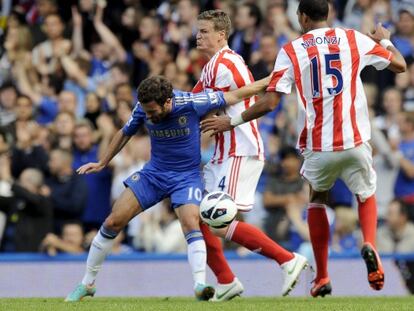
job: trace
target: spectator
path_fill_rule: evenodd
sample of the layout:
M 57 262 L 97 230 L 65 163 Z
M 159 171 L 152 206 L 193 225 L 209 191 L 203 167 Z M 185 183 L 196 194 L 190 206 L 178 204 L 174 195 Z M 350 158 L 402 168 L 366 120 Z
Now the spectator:
M 11 141 L 16 142 L 16 128 L 28 128 L 29 124 L 33 124 L 33 105 L 31 99 L 24 95 L 19 95 L 16 100 L 14 110 L 16 120 L 10 124 L 5 128 L 12 137 Z
M 327 21 L 329 26 L 334 28 L 338 27 L 342 27 L 343 26 L 341 21 L 338 19 L 336 6 L 334 2 L 333 1 L 329 1 L 329 13 Z
M 103 21 L 104 10 L 106 6 L 106 1 L 98 1 L 96 4 L 95 13 L 93 21 L 95 29 L 103 43 L 110 48 L 109 53 L 109 58 L 111 63 L 119 62 L 123 63 L 127 61 L 127 54 L 118 39 L 107 26 Z
M 15 64 L 21 62 L 27 62 L 31 57 L 30 51 L 32 47 L 32 43 L 30 31 L 28 27 L 24 26 L 19 26 L 15 27 L 9 27 L 7 33 L 4 44 L 5 52 L 0 59 L 0 74 L 0 84 L 2 84 L 8 80 L 12 79 L 12 69 Z
M 15 86 L 12 83 L 8 82 L 0 85 L 0 128 L 6 128 L 12 124 L 16 119 L 15 109 L 15 105 L 17 98 L 17 91 Z
M 138 29 L 139 29 L 139 40 L 134 41 L 132 45 L 133 61 L 133 84 L 138 85 L 147 76 L 149 72 L 149 68 L 148 64 L 151 59 L 150 55 L 152 50 L 159 44 L 163 42 L 162 38 L 160 22 L 156 17 L 150 16 L 144 16 L 140 21 Z
M 132 6 L 128 6 L 122 13 L 121 20 L 122 27 L 121 38 L 121 43 L 125 49 L 130 50 L 134 41 L 139 38 L 138 26 L 140 21 L 144 18 L 141 16 L 140 11 L 136 9 Z
M 88 190 L 83 178 L 75 173 L 72 168 L 73 158 L 69 151 L 61 149 L 55 149 L 50 152 L 49 167 L 51 176 L 48 178 L 46 183 L 51 190 L 51 197 L 53 205 L 55 225 L 54 232 L 60 232 L 64 223 L 69 220 L 76 219 L 80 220 L 87 203 L 88 195 Z M 97 198 L 100 196 L 94 196 Z
M 97 121 L 98 127 L 102 135 L 100 145 L 94 144 L 93 133 L 93 127 L 88 121 L 79 121 L 76 125 L 74 131 L 74 149 L 73 154 L 74 160 L 72 166 L 75 170 L 84 164 L 91 162 L 98 162 L 101 153 L 107 148 L 115 130 L 112 120 L 106 115 L 101 115 Z M 110 202 L 110 195 L 112 175 L 111 169 L 107 168 L 98 173 L 81 176 L 86 182 L 88 193 L 93 194 L 99 193 L 99 196 L 93 195 L 89 196 L 81 219 L 87 231 L 91 229 L 99 229 L 102 223 L 109 214 L 111 205 Z
M 197 26 L 196 28 L 197 17 L 200 12 L 200 6 L 199 1 L 195 0 L 179 0 L 177 4 L 177 11 L 175 17 L 173 13 L 174 22 L 168 25 L 168 36 L 167 40 L 176 45 L 178 50 L 187 52 L 192 49 L 196 47 L 196 42 Z
M 393 35 L 392 40 L 396 47 L 406 59 L 410 62 L 414 61 L 414 13 L 414 4 L 412 3 L 401 6 L 398 11 L 398 18 L 396 22 L 396 33 Z
M 250 58 L 253 52 L 257 51 L 259 48 L 260 39 L 261 35 L 259 28 L 261 23 L 262 17 L 259 7 L 255 4 L 251 3 L 245 3 L 237 7 L 237 10 L 235 22 L 235 30 L 229 39 L 229 44 L 230 48 L 242 56 L 246 63 L 250 64 L 251 59 Z
M 397 88 L 391 87 L 384 91 L 383 96 L 383 107 L 385 111 L 385 114 L 379 115 L 374 119 L 374 123 L 378 129 L 383 130 L 386 136 L 394 145 L 398 142 L 400 138 L 399 127 L 400 117 L 402 110 L 402 94 Z
M 391 146 L 390 142 L 386 137 L 384 133 L 373 124 L 370 142 L 373 148 L 373 165 L 379 178 L 377 178 L 377 187 L 376 198 L 377 202 L 378 218 L 383 219 L 385 217 L 387 206 L 394 197 L 394 193 L 393 189 L 399 168 L 399 161 L 395 151 L 396 146 Z M 387 178 L 381 178 L 381 176 L 387 176 Z
M 84 117 L 92 123 L 94 129 L 97 129 L 97 120 L 100 115 L 102 112 L 102 104 L 100 99 L 97 95 L 96 93 L 88 93 L 86 96 L 86 112 L 84 116 Z
M 158 17 L 150 16 L 144 16 L 140 21 L 138 29 L 139 31 L 139 35 L 140 41 L 144 43 L 149 49 L 153 49 L 156 45 L 162 42 L 161 27 L 159 19 L 156 18 Z
M 76 94 L 70 91 L 68 91 L 64 90 L 59 93 L 57 101 L 59 112 L 67 112 L 76 115 L 77 109 L 77 101 Z
M 66 150 L 71 151 L 72 149 L 72 141 L 74 129 L 76 121 L 74 114 L 70 112 L 66 111 L 61 111 L 57 116 L 53 123 L 52 128 L 51 126 L 52 132 L 52 147 Z
M 157 214 L 154 210 L 144 216 L 147 217 L 141 217 L 142 222 L 140 227 L 140 231 L 135 236 L 133 242 L 136 249 L 143 249 L 148 252 L 167 253 L 185 253 L 186 249 L 185 241 L 182 233 L 180 224 L 174 212 L 170 207 L 168 200 L 160 203 L 159 202 L 160 214 L 158 219 Z
M 260 40 L 260 48 L 256 57 L 258 59 L 251 67 L 251 71 L 255 80 L 259 80 L 271 74 L 273 70 L 274 66 L 275 59 L 278 52 L 278 47 L 276 39 L 273 35 L 263 35 Z
M 276 1 L 269 4 L 266 10 L 266 21 L 264 31 L 266 34 L 271 35 L 276 39 L 278 46 L 283 46 L 288 42 L 297 38 L 298 34 L 292 27 L 291 23 L 288 18 L 286 10 L 286 3 L 283 1 Z M 297 17 L 295 16 L 294 20 L 297 21 Z M 297 4 L 295 9 L 297 9 Z
M 48 233 L 41 243 L 41 251 L 45 251 L 49 256 L 54 256 L 59 253 L 78 254 L 85 252 L 85 249 L 83 248 L 84 238 L 84 234 L 81 223 L 77 221 L 68 221 L 63 225 L 61 237 L 60 237 L 53 233 Z
M 128 83 L 124 82 L 119 84 L 115 86 L 114 90 L 114 94 L 116 102 L 119 103 L 120 101 L 124 101 L 128 103 L 130 106 L 134 106 L 137 98 L 136 93 L 131 87 L 132 86 Z
M 377 244 L 379 252 L 390 253 L 406 254 L 414 252 L 414 224 L 409 219 L 409 207 L 403 202 L 399 200 L 393 200 L 388 206 L 386 221 L 385 225 L 379 228 L 377 236 Z M 414 292 L 414 262 L 411 260 L 398 259 L 395 261 L 408 290 L 413 294 Z
M 399 155 L 399 160 L 400 168 L 394 187 L 394 193 L 396 198 L 402 200 L 407 203 L 412 204 L 414 203 L 414 112 L 406 112 L 401 119 L 400 124 L 401 143 L 398 148 L 400 152 Z
M 265 230 L 267 235 L 285 247 L 290 248 L 289 244 L 290 240 L 288 235 L 289 231 L 289 220 L 287 217 L 287 211 L 295 206 L 304 207 L 307 201 L 306 192 L 304 189 L 305 184 L 300 175 L 299 171 L 301 164 L 301 159 L 296 149 L 292 147 L 286 147 L 280 150 L 280 170 L 272 175 L 268 175 L 266 191 L 264 193 L 263 201 L 267 214 L 264 225 Z
M 74 59 L 63 53 L 63 54 L 58 55 L 61 64 L 64 71 L 68 78 L 64 82 L 64 90 L 75 94 L 77 103 L 76 108 L 76 115 L 80 118 L 84 117 L 86 108 L 85 109 L 86 94 L 89 92 L 96 92 L 98 87 L 96 79 L 92 78 L 87 75 L 90 68 L 89 61 L 81 57 Z
M 52 78 L 46 75 L 41 77 L 41 81 L 32 81 L 29 77 L 30 73 L 32 70 L 32 65 L 24 62 L 15 64 L 16 80 L 21 93 L 30 98 L 35 107 L 36 120 L 39 124 L 46 125 L 53 121 L 58 111 L 57 103 L 56 102 L 57 86 Z
M 414 61 L 409 67 L 409 68 L 405 75 L 397 75 L 396 80 L 396 85 L 402 93 L 404 98 L 403 107 L 405 111 L 414 111 Z
M 365 16 L 369 11 L 372 0 L 349 0 L 346 5 L 344 17 L 344 25 L 348 28 L 355 29 L 364 32 L 363 25 L 364 25 L 363 21 L 367 21 Z
M 13 233 L 11 238 L 13 246 L 12 250 L 18 252 L 34 252 L 38 251 L 41 241 L 52 228 L 53 224 L 52 204 L 48 197 L 49 191 L 47 187 L 43 184 L 43 174 L 38 170 L 29 168 L 24 170 L 17 181 L 13 181 L 10 169 L 10 163 L 7 163 L 7 155 L 0 155 L 0 180 L 7 183 L 10 190 L 10 196 L 4 196 L 4 194 L 0 194 L 0 209 L 8 215 L 9 221 L 9 227 L 11 227 Z M 5 248 L 10 252 L 11 248 Z
M 377 244 L 379 252 L 390 253 L 409 253 L 414 252 L 414 224 L 409 219 L 409 208 L 406 203 L 400 200 L 392 200 L 388 206 L 386 217 L 386 224 L 379 228 L 377 236 Z
M 124 101 L 119 101 L 117 105 L 115 113 L 116 113 L 114 122 L 117 128 L 121 128 L 123 125 L 127 123 L 130 117 L 132 110 L 133 106 L 128 103 Z
M 47 39 L 47 36 L 43 30 L 43 28 L 45 25 L 45 20 L 48 15 L 54 14 L 58 14 L 58 6 L 56 0 L 35 0 L 33 6 L 30 10 L 27 15 L 28 22 L 31 24 L 31 28 L 32 34 L 34 40 L 34 44 L 37 44 Z
M 107 85 L 106 84 L 107 90 L 108 92 L 112 92 L 114 90 L 115 86 L 125 83 L 129 83 L 129 82 L 131 71 L 128 65 L 124 63 L 114 63 L 111 68 L 108 80 L 106 81 Z
M 31 121 L 33 120 L 33 104 L 30 98 L 24 95 L 19 95 L 16 100 L 15 110 L 16 116 L 16 127 L 21 127 L 26 125 Z
M 114 157 L 113 162 L 113 179 L 111 191 L 112 202 L 121 194 L 124 189 L 123 181 L 130 175 L 135 172 L 143 168 L 146 162 L 150 159 L 149 145 L 150 143 L 148 135 L 141 135 L 130 138 L 132 141 L 124 147 L 124 148 L 119 154 Z
M 33 64 L 38 72 L 42 75 L 48 75 L 54 73 L 59 69 L 58 64 L 57 53 L 63 53 L 68 54 L 71 48 L 71 42 L 63 37 L 64 26 L 63 22 L 61 18 L 58 14 L 50 14 L 45 17 L 44 24 L 44 30 L 48 38 L 47 40 L 39 44 L 34 48 L 32 52 L 33 58 L 32 57 Z
M 12 149 L 12 161 L 11 166 L 13 178 L 19 177 L 21 173 L 27 168 L 37 168 L 44 174 L 48 172 L 47 164 L 48 160 L 48 156 L 46 152 L 42 146 L 38 145 L 36 139 L 38 130 L 38 126 L 35 122 L 31 122 L 24 126 L 19 126 L 16 130 L 16 142 Z
M 333 236 L 332 237 L 331 250 L 336 253 L 347 254 L 351 254 L 359 252 L 359 246 L 358 244 L 359 240 L 356 233 L 358 218 L 354 210 L 347 207 L 341 207 L 339 206 L 335 208 L 335 220 Z

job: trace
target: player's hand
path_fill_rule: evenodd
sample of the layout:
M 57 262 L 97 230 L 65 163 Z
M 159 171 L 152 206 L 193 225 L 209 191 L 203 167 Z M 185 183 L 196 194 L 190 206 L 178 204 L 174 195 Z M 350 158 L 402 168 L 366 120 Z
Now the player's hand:
M 213 136 L 219 133 L 233 129 L 233 127 L 230 122 L 230 117 L 226 116 L 212 116 L 214 117 L 210 118 L 204 120 L 200 122 L 201 129 L 203 133 L 210 131 L 212 131 L 211 135 L 209 136 Z
M 383 27 L 381 23 L 378 23 L 373 33 L 368 33 L 368 36 L 376 42 L 379 43 L 382 39 L 386 39 L 389 40 L 391 36 L 391 32 L 384 27 Z
M 105 168 L 105 167 L 106 166 L 99 162 L 97 163 L 92 162 L 85 164 L 78 168 L 76 172 L 81 175 L 84 174 L 96 173 L 101 171 L 101 170 Z

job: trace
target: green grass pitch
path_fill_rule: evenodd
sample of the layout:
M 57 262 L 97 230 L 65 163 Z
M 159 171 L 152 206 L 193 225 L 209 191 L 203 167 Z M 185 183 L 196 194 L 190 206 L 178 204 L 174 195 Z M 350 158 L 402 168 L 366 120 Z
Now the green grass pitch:
M 377 297 L 373 298 L 359 297 L 330 297 L 314 299 L 312 298 L 237 298 L 231 301 L 223 303 L 198 302 L 191 298 L 171 298 L 98 298 L 86 299 L 78 303 L 64 303 L 63 299 L 55 298 L 28 298 L 0 299 L 0 310 L 15 311 L 25 311 L 50 310 L 57 311 L 61 310 L 116 311 L 143 310 L 148 311 L 157 310 L 177 310 L 181 311 L 208 310 L 234 310 L 238 311 L 247 310 L 279 310 L 283 311 L 300 310 L 313 311 L 311 310 L 348 311 L 360 310 L 367 311 L 392 311 L 396 310 L 401 311 L 410 311 L 414 310 L 414 297 Z

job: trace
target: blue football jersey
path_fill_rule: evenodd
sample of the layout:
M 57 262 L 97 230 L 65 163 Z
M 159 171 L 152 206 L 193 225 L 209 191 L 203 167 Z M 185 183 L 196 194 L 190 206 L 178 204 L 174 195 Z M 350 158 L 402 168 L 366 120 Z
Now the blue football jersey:
M 151 158 L 149 164 L 155 168 L 161 170 L 184 171 L 195 169 L 199 169 L 201 159 L 200 144 L 200 131 L 199 126 L 200 118 L 212 110 L 218 109 L 224 107 L 226 103 L 222 91 L 196 94 L 174 90 L 172 102 L 172 111 L 159 123 L 155 124 L 148 120 L 142 108 L 141 104 L 137 102 L 130 118 L 123 128 L 124 135 L 130 136 L 134 135 L 143 123 L 147 127 L 151 141 Z

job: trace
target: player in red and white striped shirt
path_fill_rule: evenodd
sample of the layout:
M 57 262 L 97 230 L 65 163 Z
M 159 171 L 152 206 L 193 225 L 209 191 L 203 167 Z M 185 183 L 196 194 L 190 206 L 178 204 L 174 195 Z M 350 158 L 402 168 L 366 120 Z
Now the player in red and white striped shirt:
M 375 249 L 377 215 L 375 195 L 376 185 L 376 174 L 372 167 L 372 152 L 368 141 L 370 137 L 370 126 L 367 103 L 360 77 L 360 73 L 365 66 L 372 65 L 379 70 L 387 68 L 397 73 L 405 71 L 406 64 L 402 56 L 389 40 L 390 33 L 379 24 L 374 33 L 367 36 L 354 30 L 338 28 L 329 28 L 327 23 L 328 5 L 327 0 L 301 0 L 298 9 L 298 16 L 304 35 L 284 46 L 277 56 L 271 82 L 268 87 L 266 95 L 253 106 L 240 115 L 231 118 L 227 117 L 205 120 L 202 125 L 205 130 L 225 131 L 260 117 L 276 107 L 282 94 L 289 94 L 295 83 L 298 100 L 298 146 L 302 151 L 305 158 L 301 173 L 310 182 L 311 192 L 308 213 L 308 222 L 317 268 L 317 275 L 311 293 L 312 297 L 323 296 L 332 292 L 327 269 L 329 226 L 325 210 L 328 192 L 338 177 L 342 178 L 353 193 L 357 195 L 359 216 L 364 242 L 361 254 L 367 265 L 369 283 L 374 290 L 382 289 L 384 282 L 384 274 L 380 259 Z
M 251 210 L 253 206 L 256 187 L 264 165 L 262 140 L 258 131 L 257 122 L 253 120 L 229 131 L 215 136 L 216 141 L 214 157 L 204 168 L 205 188 L 207 192 L 220 191 L 226 192 L 232 196 L 238 206 L 239 210 L 245 212 Z M 231 25 L 228 15 L 221 11 L 215 10 L 201 13 L 198 18 L 197 49 L 209 57 L 209 61 L 203 68 L 200 79 L 192 91 L 197 92 L 204 90 L 218 90 L 227 91 L 240 88 L 253 82 L 253 78 L 242 57 L 229 48 L 227 42 Z M 220 230 L 215 230 L 215 234 L 237 243 L 251 250 L 259 253 L 278 262 L 285 273 L 285 280 L 282 286 L 282 294 L 287 295 L 294 285 L 300 273 L 307 264 L 306 258 L 300 255 L 289 252 L 270 239 L 261 231 L 250 224 L 234 221 L 228 227 Z M 220 240 L 211 233 L 206 224 L 201 226 L 207 247 L 208 264 L 218 278 L 218 285 L 213 300 L 227 300 L 243 292 L 243 287 L 231 271 L 223 256 Z M 226 107 L 224 111 L 219 111 L 218 114 L 223 114 L 232 117 L 238 115 L 255 103 L 255 98 L 251 97 L 235 105 Z

